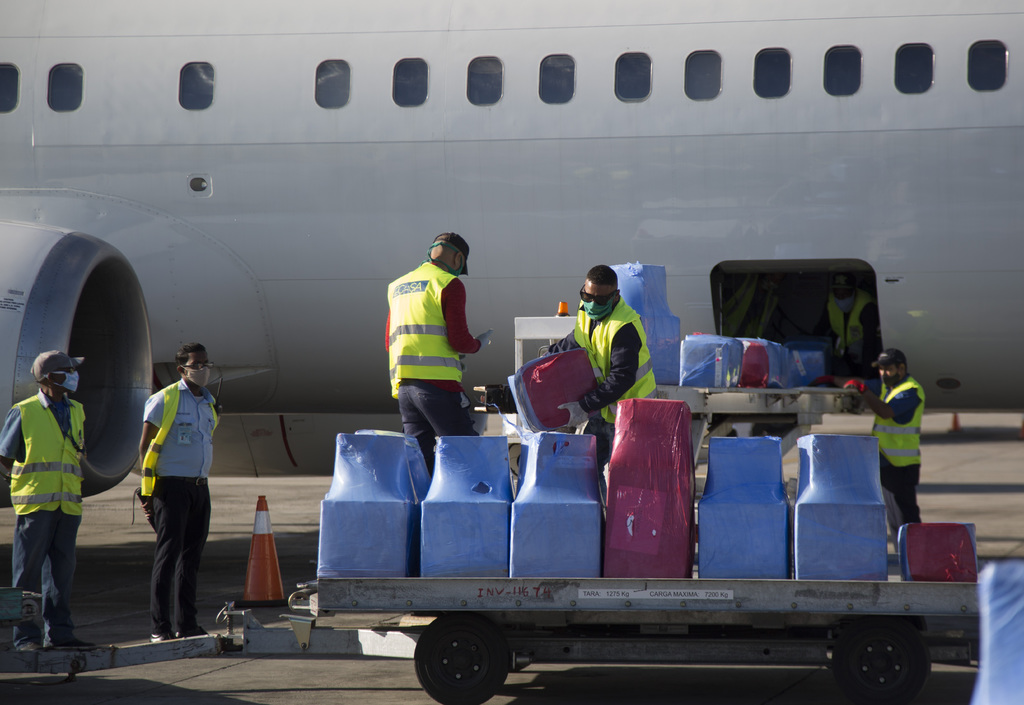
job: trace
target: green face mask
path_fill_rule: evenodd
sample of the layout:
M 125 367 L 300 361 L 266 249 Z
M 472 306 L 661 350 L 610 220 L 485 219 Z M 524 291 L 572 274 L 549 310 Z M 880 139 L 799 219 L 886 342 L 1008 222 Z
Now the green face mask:
M 424 263 L 430 262 L 440 266 L 449 273 L 457 277 L 461 275 L 464 267 L 464 260 L 457 270 L 453 269 L 445 263 L 439 260 L 432 259 L 430 253 L 436 246 L 440 245 L 462 255 L 461 250 L 451 244 L 444 242 L 434 242 L 428 249 L 428 255 Z
M 614 308 L 617 302 L 617 297 L 602 305 L 592 302 L 582 302 L 583 309 L 587 316 L 593 320 L 600 320 L 607 316 Z

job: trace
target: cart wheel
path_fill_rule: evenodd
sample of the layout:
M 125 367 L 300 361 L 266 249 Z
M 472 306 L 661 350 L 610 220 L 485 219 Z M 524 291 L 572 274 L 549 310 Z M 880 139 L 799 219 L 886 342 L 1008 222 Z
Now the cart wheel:
M 913 700 L 922 689 L 931 669 L 930 655 L 917 630 L 904 620 L 897 618 L 863 618 L 848 625 L 840 635 L 834 650 L 832 667 L 835 679 L 847 698 L 857 705 L 905 705 Z
M 478 705 L 490 699 L 504 683 L 508 674 L 509 650 L 504 636 L 497 626 L 484 617 L 472 613 L 442 615 L 428 626 L 417 641 L 414 658 L 417 678 L 425 691 L 433 698 L 444 705 Z

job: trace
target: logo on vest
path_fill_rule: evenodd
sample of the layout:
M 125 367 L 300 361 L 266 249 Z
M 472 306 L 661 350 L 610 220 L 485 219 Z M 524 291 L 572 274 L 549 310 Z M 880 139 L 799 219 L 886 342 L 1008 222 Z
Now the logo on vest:
M 399 296 L 418 293 L 422 293 L 426 291 L 428 284 L 428 280 L 420 280 L 422 281 L 407 282 L 397 285 L 393 291 L 392 298 L 395 298 Z

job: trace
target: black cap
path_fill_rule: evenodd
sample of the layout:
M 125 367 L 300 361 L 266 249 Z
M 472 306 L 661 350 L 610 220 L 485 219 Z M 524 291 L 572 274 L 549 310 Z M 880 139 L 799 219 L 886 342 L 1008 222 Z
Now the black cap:
M 850 272 L 839 272 L 832 275 L 831 288 L 855 288 L 856 284 L 856 278 L 854 274 Z
M 906 365 L 907 361 L 903 352 L 894 348 L 889 348 L 880 353 L 876 361 L 871 364 L 876 368 L 884 366 L 903 364 Z
M 468 265 L 469 245 L 459 234 L 451 232 L 447 232 L 439 235 L 434 239 L 434 242 L 445 242 L 457 248 L 464 256 L 464 262 L 462 270 L 462 274 L 468 275 Z

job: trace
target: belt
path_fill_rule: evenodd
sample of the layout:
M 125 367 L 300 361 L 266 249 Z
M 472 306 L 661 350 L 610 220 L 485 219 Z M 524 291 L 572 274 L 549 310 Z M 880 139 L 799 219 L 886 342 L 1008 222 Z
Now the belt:
M 172 476 L 161 476 L 157 476 L 159 480 L 171 480 L 183 482 L 199 486 L 204 486 L 208 484 L 208 478 L 204 477 L 194 477 Z

